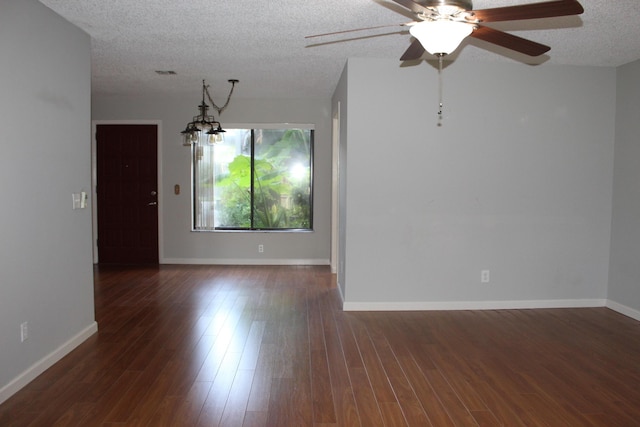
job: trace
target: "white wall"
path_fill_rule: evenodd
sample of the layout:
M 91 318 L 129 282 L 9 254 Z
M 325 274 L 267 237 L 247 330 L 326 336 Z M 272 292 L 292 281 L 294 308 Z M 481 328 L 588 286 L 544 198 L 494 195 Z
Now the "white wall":
M 607 295 L 615 123 L 615 69 L 609 68 L 508 64 L 467 64 L 457 61 L 444 69 L 444 125 L 437 127 L 437 69 L 426 63 L 412 67 L 401 67 L 395 60 L 351 59 L 348 64 L 348 103 L 346 210 L 346 248 L 345 309 L 457 308 L 603 305 Z M 480 271 L 490 269 L 491 282 L 480 284 Z
M 339 229 L 337 234 L 338 240 L 337 281 L 337 285 L 343 299 L 345 295 L 345 281 L 347 264 L 346 257 L 346 223 L 347 201 L 346 185 L 348 172 L 347 165 L 348 164 L 347 157 L 348 131 L 349 125 L 347 113 L 348 109 L 348 63 L 341 75 L 332 100 L 333 115 L 339 114 L 338 120 L 339 122 L 339 147 L 338 162 L 339 166 L 338 175 L 338 219 Z
M 194 115 L 201 100 L 201 81 L 194 81 L 194 92 L 180 96 L 161 98 L 150 96 L 93 96 L 92 118 L 97 121 L 114 120 L 159 120 L 162 125 L 162 174 L 160 215 L 163 224 L 161 232 L 162 242 L 161 263 L 201 263 L 252 264 L 329 264 L 331 231 L 331 100 L 301 99 L 259 100 L 241 97 L 241 81 L 228 107 L 218 119 L 225 125 L 230 124 L 288 123 L 311 124 L 315 125 L 314 161 L 314 231 L 297 233 L 291 232 L 191 232 L 191 212 L 190 149 L 181 145 L 181 132 Z M 180 195 L 174 195 L 174 187 L 177 183 L 183 189 Z M 215 93 L 227 93 L 225 88 L 212 88 Z M 258 244 L 264 244 L 264 253 L 258 253 Z
M 91 214 L 89 209 L 72 210 L 72 193 L 90 190 L 90 37 L 35 0 L 3 0 L 0 4 L 0 55 L 3 59 L 0 68 L 0 173 L 2 204 L 0 213 L 0 403 L 95 331 L 91 250 Z M 29 338 L 21 343 L 20 325 L 28 321 Z
M 640 60 L 617 68 L 617 93 L 615 161 L 613 204 L 613 214 L 609 285 L 608 297 L 613 307 L 640 320 L 640 146 Z

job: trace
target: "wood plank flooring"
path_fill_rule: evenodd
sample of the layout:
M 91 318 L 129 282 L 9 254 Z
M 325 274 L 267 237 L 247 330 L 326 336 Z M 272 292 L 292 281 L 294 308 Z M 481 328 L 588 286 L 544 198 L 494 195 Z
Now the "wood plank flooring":
M 605 308 L 525 310 L 403 312 L 342 312 L 339 295 L 328 267 L 224 266 L 164 266 L 156 267 L 99 267 L 95 273 L 96 313 L 99 332 L 0 406 L 0 426 L 154 426 L 311 427 L 348 426 L 640 426 L 640 323 Z

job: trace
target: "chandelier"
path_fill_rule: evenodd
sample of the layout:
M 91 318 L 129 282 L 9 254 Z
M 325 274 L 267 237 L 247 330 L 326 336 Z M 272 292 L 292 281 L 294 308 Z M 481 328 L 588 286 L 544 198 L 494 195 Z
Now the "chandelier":
M 208 89 L 209 87 L 203 79 L 202 88 L 202 103 L 198 106 L 199 114 L 194 116 L 192 121 L 188 123 L 186 127 L 181 133 L 183 136 L 183 145 L 188 146 L 196 144 L 200 141 L 200 137 L 203 132 L 207 135 L 207 142 L 211 144 L 222 141 L 222 134 L 226 131 L 223 130 L 220 122 L 216 120 L 214 116 L 208 114 L 209 106 L 205 101 L 205 95 L 219 115 L 228 105 L 234 89 L 235 85 L 239 80 L 233 79 L 227 80 L 232 86 L 225 103 L 222 107 L 217 106 L 213 100 Z

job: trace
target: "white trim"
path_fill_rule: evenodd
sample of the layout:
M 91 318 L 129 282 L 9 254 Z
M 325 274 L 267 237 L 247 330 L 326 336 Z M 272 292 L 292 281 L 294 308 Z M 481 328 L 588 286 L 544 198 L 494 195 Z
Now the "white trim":
M 340 178 L 339 173 L 340 157 L 339 159 L 340 137 L 340 101 L 336 106 L 332 120 L 332 200 L 331 223 L 331 264 L 331 272 L 337 275 L 339 256 L 339 219 L 340 215 L 339 196 Z
M 607 299 L 606 307 L 619 313 L 636 320 L 640 321 L 640 311 L 613 301 Z
M 295 265 L 329 265 L 329 259 L 226 259 L 174 258 L 165 258 L 160 261 L 161 264 L 173 264 L 196 265 Z
M 162 151 L 162 120 L 92 120 L 92 145 L 91 150 L 92 172 L 92 219 L 93 241 L 93 263 L 99 263 L 97 243 L 98 232 L 97 225 L 97 196 L 96 192 L 97 180 L 96 136 L 97 125 L 143 125 L 147 124 L 156 125 L 157 131 L 157 178 L 158 220 L 158 259 L 162 260 L 164 251 L 163 224 L 163 202 Z
M 579 299 L 575 300 L 527 300 L 505 301 L 462 301 L 414 302 L 353 302 L 343 301 L 343 311 L 422 311 L 445 310 L 486 310 L 509 309 L 530 309 L 553 308 L 571 308 L 604 307 L 607 301 L 603 299 Z
M 52 352 L 41 359 L 6 385 L 0 389 L 0 404 L 5 401 L 24 387 L 42 373 L 64 357 L 98 331 L 98 325 L 94 320 L 90 325 Z

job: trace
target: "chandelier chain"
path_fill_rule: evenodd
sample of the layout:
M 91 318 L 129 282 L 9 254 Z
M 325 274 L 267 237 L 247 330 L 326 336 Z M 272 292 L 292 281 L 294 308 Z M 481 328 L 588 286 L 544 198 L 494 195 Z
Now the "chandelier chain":
M 212 97 L 209 92 L 209 85 L 205 85 L 205 92 L 209 101 L 211 102 L 213 108 L 217 111 L 218 115 L 220 115 L 228 105 L 230 101 L 231 97 L 233 93 L 236 81 L 234 80 L 229 80 L 232 85 L 232 86 L 225 103 L 222 107 L 216 105 L 212 98 Z

